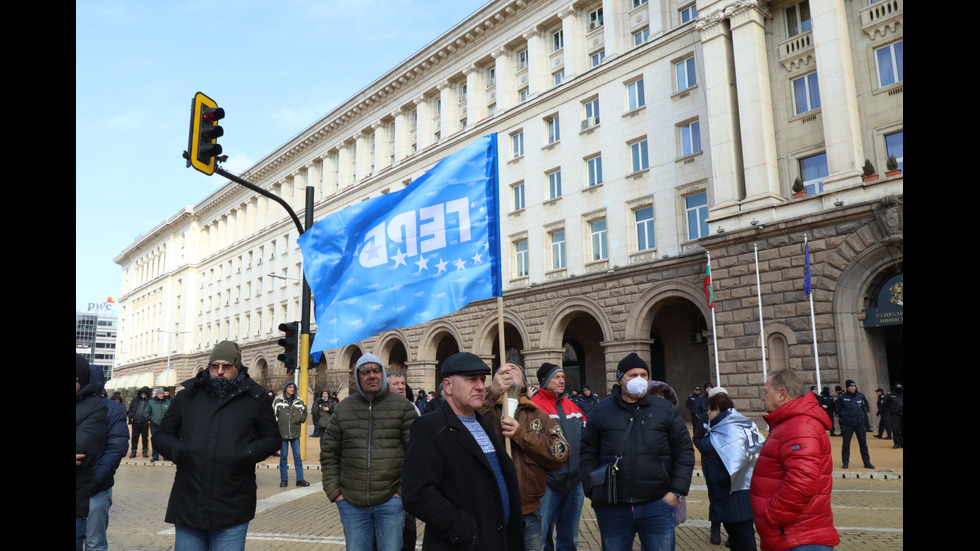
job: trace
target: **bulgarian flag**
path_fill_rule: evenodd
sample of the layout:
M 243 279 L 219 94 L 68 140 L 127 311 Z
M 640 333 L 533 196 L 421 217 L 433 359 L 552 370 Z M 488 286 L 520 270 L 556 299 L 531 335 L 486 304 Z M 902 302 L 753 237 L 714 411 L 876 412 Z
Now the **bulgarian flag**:
M 710 258 L 706 265 L 706 269 L 704 279 L 704 287 L 707 303 L 709 308 L 713 308 L 713 289 L 711 277 L 710 262 Z

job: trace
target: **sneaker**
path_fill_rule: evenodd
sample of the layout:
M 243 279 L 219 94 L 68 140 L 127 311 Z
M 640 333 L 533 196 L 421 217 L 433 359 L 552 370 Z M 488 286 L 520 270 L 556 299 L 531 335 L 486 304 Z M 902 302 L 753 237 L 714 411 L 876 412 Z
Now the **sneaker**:
M 311 486 L 309 482 L 305 480 L 297 480 L 296 482 L 296 486 L 301 487 L 306 487 Z

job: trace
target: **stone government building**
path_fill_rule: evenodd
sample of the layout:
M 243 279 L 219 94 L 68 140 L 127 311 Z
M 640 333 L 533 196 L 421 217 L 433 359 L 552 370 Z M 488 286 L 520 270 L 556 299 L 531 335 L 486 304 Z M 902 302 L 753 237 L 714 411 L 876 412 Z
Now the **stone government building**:
M 601 397 L 609 392 L 618 360 L 634 350 L 650 362 L 654 378 L 666 380 L 680 395 L 714 377 L 715 338 L 722 381 L 741 410 L 761 412 L 762 361 L 754 258 L 758 252 L 768 371 L 788 367 L 815 381 L 810 306 L 802 291 L 804 234 L 808 237 L 822 385 L 835 386 L 850 377 L 866 394 L 903 378 L 901 287 L 903 268 L 903 1 L 597 0 L 587 1 L 493 0 L 247 170 L 243 177 L 281 196 L 301 214 L 306 186 L 314 187 L 316 220 L 349 205 L 402 188 L 448 155 L 486 134 L 498 133 L 506 356 L 534 370 L 544 361 L 563 364 L 572 385 L 589 384 Z M 229 182 L 217 192 L 159 224 L 121 252 L 115 261 L 122 267 L 117 375 L 164 371 L 169 353 L 179 382 L 203 369 L 210 349 L 223 338 L 239 342 L 253 378 L 277 391 L 288 376 L 277 357 L 280 322 L 298 320 L 302 261 L 294 225 L 275 202 Z M 413 389 L 434 390 L 444 358 L 466 350 L 497 364 L 496 302 L 484 301 L 429 323 L 384 333 L 354 345 L 326 351 L 311 372 L 311 390 L 348 390 L 350 367 L 367 351 L 405 369 Z M 891 289 L 898 289 L 898 322 L 871 327 L 871 313 Z M 715 295 L 716 335 L 702 288 L 707 252 L 711 255 Z M 875 178 L 862 177 L 866 159 L 876 170 Z M 898 167 L 885 172 L 890 155 Z

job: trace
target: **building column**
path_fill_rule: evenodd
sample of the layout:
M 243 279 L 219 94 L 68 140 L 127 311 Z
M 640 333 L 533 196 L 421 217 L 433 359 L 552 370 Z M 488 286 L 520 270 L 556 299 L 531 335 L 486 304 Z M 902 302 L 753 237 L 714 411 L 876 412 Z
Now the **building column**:
M 305 190 L 307 183 L 307 173 L 302 167 L 292 175 L 293 183 L 292 187 L 293 195 L 292 207 L 295 213 L 302 211 L 305 207 Z
M 434 139 L 433 118 L 429 101 L 423 94 L 413 100 L 416 107 L 416 138 L 417 150 L 421 151 L 427 146 L 431 145 Z
M 371 175 L 371 171 L 369 165 L 371 154 L 368 139 L 367 130 L 363 130 L 354 135 L 354 173 L 353 184 L 357 184 Z
M 450 81 L 445 81 L 437 86 L 441 106 L 439 133 L 440 131 L 441 140 L 444 140 L 456 130 L 458 107 L 456 96 L 454 92 L 454 86 Z
M 602 4 L 603 10 L 603 35 L 605 54 L 607 59 L 614 57 L 624 52 L 624 48 L 625 40 L 624 36 L 628 31 L 627 22 L 624 13 L 629 3 L 625 0 L 603 0 Z
M 784 200 L 781 191 L 777 161 L 778 156 L 775 138 L 775 128 L 765 31 L 765 17 L 769 15 L 767 5 L 760 3 L 745 3 L 727 10 L 731 28 L 735 70 L 738 80 L 738 102 L 741 143 L 751 145 L 742 149 L 742 159 L 744 175 L 744 197 L 742 210 L 773 206 Z
M 828 167 L 828 176 L 824 181 L 825 190 L 836 189 L 853 184 L 860 184 L 864 154 L 862 132 L 854 74 L 853 58 L 845 11 L 840 0 L 810 0 L 810 6 L 813 28 L 812 32 L 820 92 L 821 110 Z
M 390 134 L 389 124 L 379 121 L 371 125 L 374 133 L 374 172 L 377 173 L 391 165 Z
M 548 48 L 543 37 L 545 33 L 537 26 L 522 34 L 523 38 L 527 41 L 528 61 L 528 70 L 527 74 L 528 84 L 528 97 L 531 98 L 548 88 L 543 80 L 548 72 Z
M 466 101 L 466 120 L 468 125 L 472 125 L 484 118 L 486 102 L 483 100 L 486 86 L 483 78 L 484 70 L 475 64 L 470 64 L 463 72 L 466 77 L 467 94 Z
M 708 123 L 709 146 L 711 154 L 711 162 L 713 201 L 711 205 L 711 218 L 738 213 L 738 203 L 744 194 L 739 123 L 738 100 L 734 86 L 735 76 L 730 30 L 722 12 L 718 11 L 702 19 L 697 24 L 702 46 L 704 83 Z
M 333 150 L 325 154 L 323 158 L 323 178 L 322 197 L 325 198 L 333 195 L 337 193 L 339 186 L 338 174 L 339 160 L 339 150 Z
M 517 100 L 517 92 L 514 84 L 515 78 L 514 69 L 515 65 L 511 57 L 512 52 L 505 48 L 500 48 L 491 52 L 491 56 L 494 57 L 496 82 L 495 86 L 496 100 L 496 106 L 498 112 L 505 110 L 516 104 Z
M 353 185 L 354 173 L 354 169 L 352 155 L 352 145 L 344 141 L 338 147 L 337 170 L 337 180 L 338 190 L 345 189 Z
M 314 159 L 306 165 L 308 176 L 308 180 L 307 185 L 314 188 L 313 196 L 315 201 L 319 199 L 322 188 L 322 159 Z
M 411 138 L 409 134 L 409 125 L 408 115 L 401 107 L 390 114 L 394 120 L 393 126 L 394 140 L 393 147 L 394 163 L 396 164 L 409 155 L 410 153 Z
M 561 19 L 564 42 L 563 57 L 565 80 L 573 77 L 584 71 L 587 66 L 585 56 L 584 30 L 585 25 L 580 17 L 581 11 L 570 5 L 558 12 L 557 16 Z

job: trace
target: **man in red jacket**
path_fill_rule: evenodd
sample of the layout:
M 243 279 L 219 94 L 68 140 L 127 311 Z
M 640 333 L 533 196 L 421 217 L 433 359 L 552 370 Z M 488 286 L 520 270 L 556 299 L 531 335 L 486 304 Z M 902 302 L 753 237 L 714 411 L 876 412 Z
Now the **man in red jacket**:
M 762 398 L 768 415 L 764 417 L 770 428 L 770 434 L 763 447 L 753 472 L 750 489 L 751 506 L 757 531 L 760 537 L 762 551 L 784 551 L 804 546 L 809 550 L 831 549 L 841 541 L 834 526 L 831 508 L 832 468 L 830 441 L 825 431 L 833 425 L 812 394 L 795 373 L 785 370 L 772 373 L 766 381 Z

